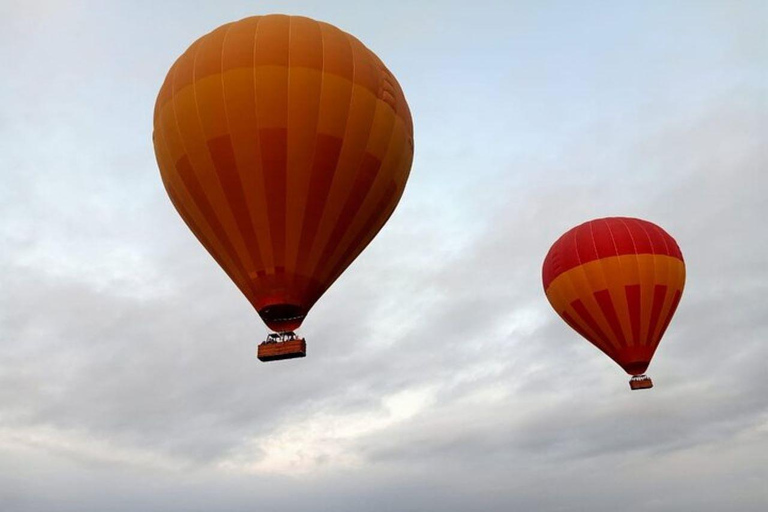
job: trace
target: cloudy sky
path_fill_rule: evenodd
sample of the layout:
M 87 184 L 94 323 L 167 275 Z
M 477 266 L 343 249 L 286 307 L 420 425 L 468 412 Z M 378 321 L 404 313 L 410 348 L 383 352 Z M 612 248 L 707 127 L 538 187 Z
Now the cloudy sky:
M 0 9 L 0 510 L 12 512 L 254 511 L 414 512 L 429 511 L 762 511 L 768 507 L 768 298 L 768 173 L 768 4 L 764 2 L 458 2 L 337 0 L 315 2 L 2 0 Z M 308 358 L 264 365 L 254 358 L 255 346 L 268 330 L 179 218 L 162 188 L 151 145 L 153 100 L 171 63 L 195 38 L 227 21 L 272 12 L 308 15 L 353 33 L 382 58 L 400 81 L 413 112 L 417 150 L 410 181 L 399 207 L 377 239 L 317 304 L 301 329 L 309 344 Z M 638 216 L 660 224 L 678 240 L 687 261 L 688 281 L 681 305 L 649 371 L 657 387 L 632 394 L 622 370 L 560 322 L 541 290 L 540 266 L 549 246 L 564 230 L 588 219 L 611 215 Z

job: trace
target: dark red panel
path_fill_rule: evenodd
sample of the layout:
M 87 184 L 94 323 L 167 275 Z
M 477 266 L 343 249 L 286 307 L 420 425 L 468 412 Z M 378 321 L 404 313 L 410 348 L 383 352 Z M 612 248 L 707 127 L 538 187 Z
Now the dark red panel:
M 666 285 L 656 285 L 654 289 L 654 293 L 649 326 L 648 335 L 648 342 L 654 345 L 657 339 L 653 338 L 666 295 L 668 288 Z
M 263 128 L 259 130 L 263 172 L 265 188 L 269 192 L 266 197 L 271 238 L 275 265 L 283 265 L 285 261 L 286 237 L 286 221 L 287 167 L 287 130 L 283 128 Z
M 309 256 L 328 197 L 342 147 L 342 139 L 324 134 L 317 134 L 309 187 L 310 193 L 307 198 L 299 245 L 299 268 L 303 268 L 304 264 Z
M 257 271 L 264 268 L 258 242 L 249 212 L 234 153 L 229 135 L 225 135 L 208 141 L 209 151 L 229 204 L 241 235 L 246 244 L 247 249 Z
M 594 339 L 587 331 L 583 330 L 577 322 L 569 315 L 567 311 L 563 311 L 560 315 L 566 323 L 569 326 L 575 331 L 583 337 L 595 345 L 599 345 L 601 343 L 599 341 Z
M 675 313 L 681 298 L 682 293 L 679 289 L 675 293 L 669 312 L 666 317 L 662 325 L 663 325 L 656 340 L 657 344 L 661 340 L 669 325 Z
M 354 183 L 348 197 L 320 258 L 319 268 L 324 268 L 328 260 L 333 254 L 344 235 L 357 214 L 364 200 L 368 194 L 379 170 L 381 165 L 381 161 L 366 152 L 364 155 L 362 162 Z
M 625 293 L 627 301 L 629 315 L 630 319 L 633 341 L 636 344 L 640 343 L 641 302 L 641 286 L 638 284 L 625 286 Z
M 609 292 L 607 289 L 594 292 L 594 296 L 620 345 L 625 346 L 626 342 L 624 335 Z
M 360 230 L 338 261 L 331 272 L 332 277 L 331 282 L 337 278 L 341 273 L 361 251 L 365 248 L 363 244 L 368 236 L 372 234 L 373 230 L 381 227 L 388 219 L 394 209 L 394 205 L 390 206 L 396 198 L 398 187 L 396 183 L 392 181 L 379 201 L 374 210 L 376 213 L 370 217 Z
M 211 242 L 203 233 L 199 226 L 194 222 L 191 214 L 179 199 L 175 191 L 170 187 L 166 187 L 166 190 L 172 203 L 190 230 L 225 272 L 232 277 L 236 269 L 240 274 L 241 280 L 245 280 L 242 267 L 237 265 L 235 269 L 227 269 L 227 267 L 221 253 L 215 249 Z M 245 293 L 249 290 L 240 290 Z M 233 279 L 236 284 L 237 280 Z
M 597 335 L 599 340 L 607 347 L 612 346 L 605 335 L 584 305 L 578 298 L 570 304 L 571 305 L 587 326 Z
M 243 276 L 248 276 L 248 272 L 240 259 L 238 254 L 227 235 L 196 176 L 186 154 L 176 164 L 176 168 L 186 190 L 205 219 L 213 231 L 217 239 Z

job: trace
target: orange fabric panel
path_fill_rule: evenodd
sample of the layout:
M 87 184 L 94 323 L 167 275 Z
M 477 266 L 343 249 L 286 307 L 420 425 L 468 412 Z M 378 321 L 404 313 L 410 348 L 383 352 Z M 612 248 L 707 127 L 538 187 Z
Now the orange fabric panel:
M 623 367 L 629 373 L 635 375 L 645 371 L 679 303 L 685 285 L 685 265 L 679 248 L 672 238 L 659 227 L 645 221 L 624 218 L 620 223 L 613 219 L 601 219 L 578 226 L 561 237 L 545 259 L 543 277 L 546 295 L 551 305 L 566 323 Z M 648 232 L 643 244 L 630 245 L 633 229 L 635 234 Z M 616 238 L 610 238 L 611 228 L 624 231 L 618 235 L 625 238 L 615 243 Z M 568 258 L 575 258 L 575 264 L 568 264 Z M 591 223 L 598 223 L 601 227 L 595 230 Z M 587 232 L 591 238 L 582 238 Z
M 412 120 L 401 87 L 377 57 L 353 37 L 328 24 L 301 17 L 274 15 L 250 18 L 227 24 L 200 38 L 174 63 L 160 90 L 155 107 L 153 140 L 163 182 L 173 203 L 191 230 L 274 330 L 296 329 L 313 304 L 381 229 L 402 196 L 413 156 Z

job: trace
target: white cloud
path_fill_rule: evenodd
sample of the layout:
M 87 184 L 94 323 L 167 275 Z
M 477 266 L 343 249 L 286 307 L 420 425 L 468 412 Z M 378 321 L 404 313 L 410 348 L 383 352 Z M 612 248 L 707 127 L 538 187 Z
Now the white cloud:
M 251 439 L 236 449 L 234 455 L 220 462 L 219 467 L 231 471 L 292 475 L 299 474 L 311 475 L 313 471 L 363 468 L 365 464 L 361 454 L 356 451 L 356 445 L 367 436 L 383 431 L 392 426 L 407 421 L 422 412 L 433 400 L 434 392 L 427 388 L 406 390 L 383 397 L 380 405 L 374 409 L 351 413 L 330 413 L 320 412 L 303 419 L 291 418 L 290 422 L 277 426 L 271 434 Z

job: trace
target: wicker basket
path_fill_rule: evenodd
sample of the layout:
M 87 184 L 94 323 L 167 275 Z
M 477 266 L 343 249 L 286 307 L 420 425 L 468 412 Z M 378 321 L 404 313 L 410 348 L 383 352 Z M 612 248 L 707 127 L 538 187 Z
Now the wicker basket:
M 306 355 L 306 341 L 302 338 L 278 342 L 264 342 L 259 345 L 257 355 L 258 359 L 264 362 L 305 357 Z

